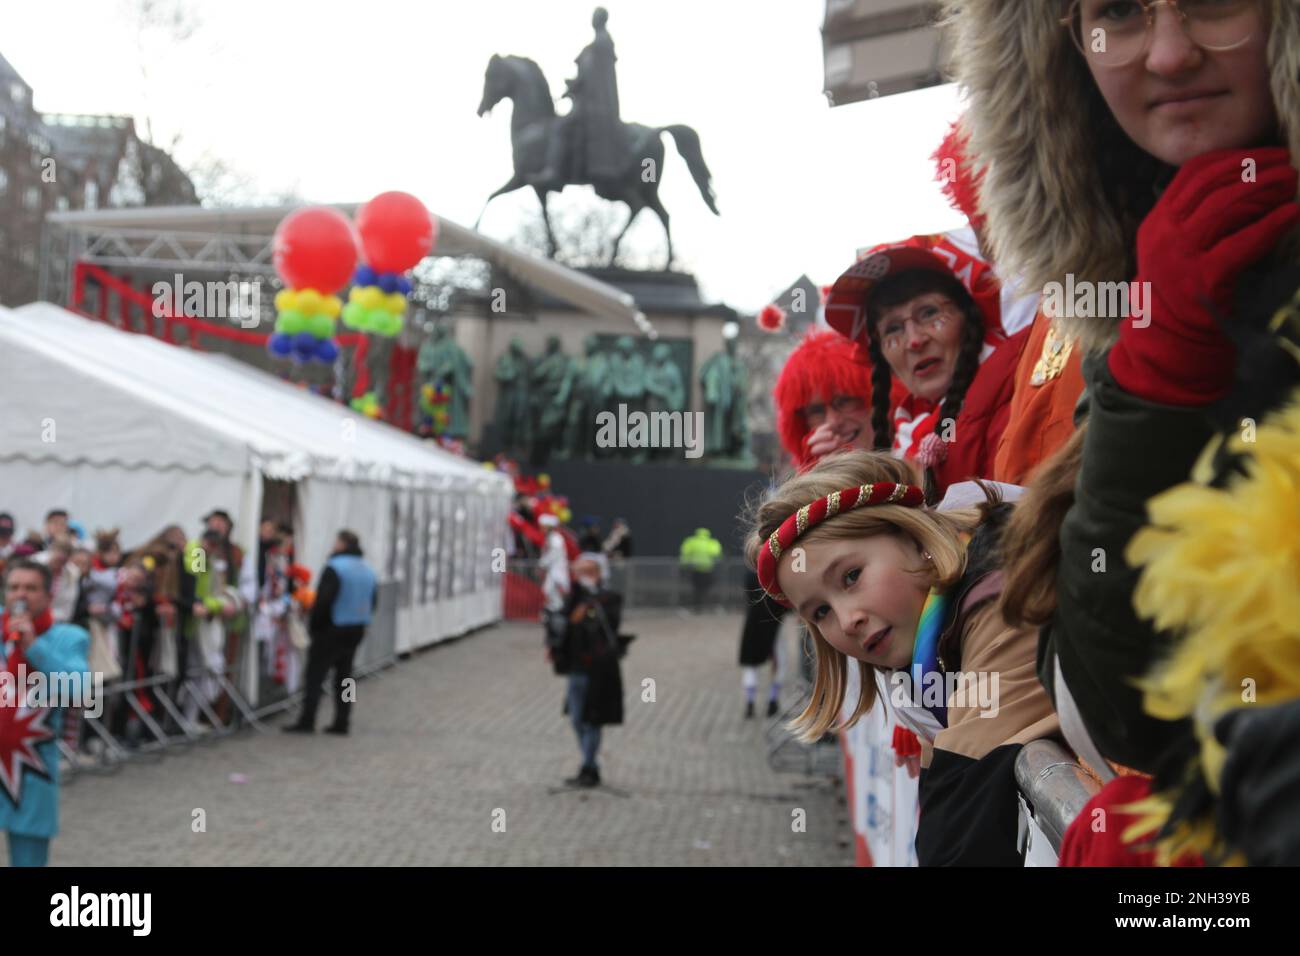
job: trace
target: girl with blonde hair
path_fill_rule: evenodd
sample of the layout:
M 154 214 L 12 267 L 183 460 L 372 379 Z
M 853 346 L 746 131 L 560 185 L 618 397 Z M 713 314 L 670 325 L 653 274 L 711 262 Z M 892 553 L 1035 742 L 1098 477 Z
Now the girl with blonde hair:
M 795 609 L 807 627 L 816 651 L 816 676 L 809 704 L 791 725 L 805 741 L 850 726 L 875 705 L 884 685 L 901 721 L 917 732 L 923 747 L 917 856 L 921 865 L 1018 865 L 1014 761 L 1023 743 L 1060 732 L 1052 705 L 1035 674 L 1036 633 L 1006 625 L 997 606 L 1002 584 L 999 538 L 1011 506 L 991 499 L 978 508 L 939 512 L 926 508 L 911 465 L 882 452 L 849 451 L 826 457 L 814 468 L 787 481 L 756 507 L 746 553 L 765 591 L 778 602 Z M 857 669 L 857 700 L 847 700 L 851 668 Z

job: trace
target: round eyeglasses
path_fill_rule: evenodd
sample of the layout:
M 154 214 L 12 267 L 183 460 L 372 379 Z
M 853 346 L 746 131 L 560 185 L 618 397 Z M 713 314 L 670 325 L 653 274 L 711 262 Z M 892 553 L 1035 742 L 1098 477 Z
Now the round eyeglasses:
M 904 347 L 907 337 L 907 323 L 912 323 L 918 332 L 932 334 L 942 329 L 953 316 L 957 308 L 952 303 L 946 301 L 920 304 L 907 318 L 890 318 L 880 321 L 879 332 L 882 350 L 887 354 L 896 353 Z
M 1074 0 L 1062 23 L 1069 31 L 1076 46 L 1087 59 L 1104 67 L 1122 67 L 1135 62 L 1149 51 L 1158 6 L 1167 5 L 1179 17 L 1182 27 L 1192 42 L 1206 50 L 1221 51 L 1234 49 L 1249 41 L 1258 25 L 1257 0 Z

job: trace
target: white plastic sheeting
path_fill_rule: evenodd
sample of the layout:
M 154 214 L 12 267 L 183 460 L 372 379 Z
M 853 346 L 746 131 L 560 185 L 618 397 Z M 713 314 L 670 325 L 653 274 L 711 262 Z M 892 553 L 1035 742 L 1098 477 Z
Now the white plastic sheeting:
M 38 528 L 48 508 L 62 506 L 87 527 L 120 527 L 127 546 L 142 542 L 171 522 L 197 534 L 201 516 L 217 506 L 236 517 L 236 536 L 247 552 L 254 553 L 265 478 L 296 482 L 298 560 L 318 572 L 340 527 L 356 531 L 382 582 L 398 583 L 396 650 L 405 651 L 500 619 L 502 575 L 492 572 L 493 548 L 503 547 L 512 489 L 509 479 L 227 357 L 204 354 L 112 328 L 43 302 L 12 310 L 0 308 L 0 510 L 13 512 L 20 529 Z

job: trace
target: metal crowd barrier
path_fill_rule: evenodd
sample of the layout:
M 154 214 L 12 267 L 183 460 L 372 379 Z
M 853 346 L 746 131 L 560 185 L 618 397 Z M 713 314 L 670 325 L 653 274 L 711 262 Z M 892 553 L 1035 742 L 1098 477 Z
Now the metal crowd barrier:
M 790 773 L 801 773 L 805 776 L 838 777 L 844 772 L 843 757 L 836 732 L 828 732 L 819 741 L 804 743 L 796 738 L 786 725 L 802 712 L 811 696 L 815 676 L 812 640 L 805 627 L 795 621 L 798 641 L 794 666 L 787 664 L 784 670 L 788 691 L 785 700 L 793 702 L 781 708 L 776 716 L 768 719 L 764 730 L 768 764 L 775 772 Z
M 125 763 L 229 736 L 246 728 L 269 732 L 263 719 L 299 704 L 304 696 L 302 688 L 291 694 L 268 679 L 261 665 L 261 647 L 248 631 L 240 636 L 234 660 L 219 672 L 206 668 L 181 675 L 154 674 L 143 678 L 111 681 L 104 685 L 99 716 L 91 718 L 82 711 L 65 711 L 64 732 L 59 744 L 65 778 L 70 782 L 79 772 L 114 772 Z M 395 620 L 389 595 L 382 594 L 375 620 L 358 650 L 353 676 L 359 680 L 391 666 L 397 660 L 393 649 Z M 254 669 L 259 703 L 254 705 L 239 687 L 247 653 L 259 655 Z M 133 639 L 126 660 L 133 663 L 139 653 Z M 300 665 L 305 671 L 307 652 L 302 650 Z M 140 698 L 142 694 L 156 707 L 147 706 Z M 192 644 L 188 655 L 200 653 Z
M 192 677 L 172 677 L 162 674 L 139 679 L 114 681 L 103 687 L 100 714 L 93 718 L 80 711 L 65 712 L 65 732 L 58 745 L 65 762 L 64 771 L 69 777 L 88 770 L 111 772 L 129 760 L 156 755 L 172 749 L 233 734 L 244 726 L 267 730 L 235 685 L 233 668 L 218 672 L 205 669 Z M 211 680 L 217 695 L 210 701 L 202 685 Z M 86 745 L 92 740 L 99 744 L 93 749 Z M 147 706 L 140 694 L 157 707 Z
M 696 605 L 695 584 L 690 573 L 673 557 L 642 557 L 610 561 L 610 577 L 605 586 L 623 595 L 625 608 L 643 610 L 693 609 Z M 745 590 L 747 571 L 743 557 L 724 557 L 717 560 L 699 603 L 704 609 L 743 613 L 751 597 Z M 508 577 L 505 592 L 505 615 L 507 619 L 537 620 L 541 604 L 540 589 L 544 576 L 537 559 L 511 559 L 507 566 Z
M 1017 757 L 1015 773 L 1019 791 L 1020 820 L 1019 847 L 1027 866 L 1055 866 L 1064 834 L 1086 804 L 1100 789 L 1100 785 L 1060 743 L 1050 740 L 1036 740 L 1025 745 Z

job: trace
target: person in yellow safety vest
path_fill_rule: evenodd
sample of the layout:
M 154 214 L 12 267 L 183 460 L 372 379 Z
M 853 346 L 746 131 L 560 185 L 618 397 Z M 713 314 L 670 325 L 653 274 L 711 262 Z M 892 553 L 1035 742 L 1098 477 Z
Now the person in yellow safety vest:
M 699 528 L 682 542 L 680 553 L 680 563 L 683 569 L 690 574 L 694 593 L 694 605 L 697 613 L 702 612 L 705 598 L 712 586 L 716 562 L 722 553 L 722 547 L 719 541 L 713 537 L 707 528 Z

